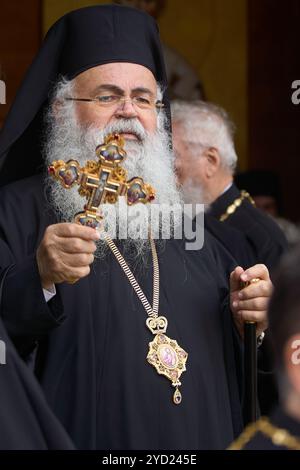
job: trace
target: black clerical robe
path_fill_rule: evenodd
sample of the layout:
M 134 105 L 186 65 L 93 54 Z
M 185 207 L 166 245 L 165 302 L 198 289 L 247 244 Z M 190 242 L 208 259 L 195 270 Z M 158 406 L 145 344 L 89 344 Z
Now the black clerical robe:
M 287 248 L 287 242 L 283 233 L 277 224 L 271 218 L 260 210 L 256 208 L 247 200 L 243 200 L 242 204 L 237 208 L 235 212 L 228 217 L 223 223 L 232 227 L 242 232 L 245 236 L 249 245 L 252 250 L 257 263 L 262 263 L 266 265 L 271 272 L 278 264 L 280 258 Z M 215 200 L 210 207 L 209 214 L 218 219 L 225 213 L 230 204 L 236 199 L 240 197 L 240 191 L 234 183 L 233 183 L 229 189 Z
M 279 431 L 283 430 L 287 432 L 291 436 L 300 442 L 300 422 L 286 413 L 281 407 L 277 407 L 274 411 L 270 417 L 270 422 L 272 426 L 274 431 Z M 256 431 L 251 439 L 245 445 L 242 450 L 296 450 L 295 447 L 288 447 L 287 443 L 276 439 L 277 435 L 273 441 L 271 436 L 266 434 L 259 431 L 259 427 L 258 426 Z M 295 446 L 294 441 L 291 446 Z M 296 449 L 299 450 L 299 444 Z M 288 440 L 290 445 L 292 443 Z
M 172 401 L 173 388 L 167 379 L 159 375 L 146 360 L 148 345 L 153 337 L 145 325 L 146 313 L 119 265 L 112 254 L 102 261 L 95 261 L 88 276 L 73 285 L 63 284 L 57 286 L 57 295 L 47 304 L 44 298 L 35 259 L 35 252 L 47 225 L 56 221 L 47 204 L 41 178 L 37 176 L 7 186 L 0 191 L 0 253 L 1 267 L 14 263 L 6 279 L 2 307 L 2 315 L 7 329 L 21 355 L 25 356 L 36 347 L 36 372 L 49 404 L 70 435 L 76 446 L 81 449 L 224 449 L 242 429 L 242 418 L 239 382 L 241 378 L 240 363 L 240 345 L 228 304 L 228 276 L 234 264 L 223 248 L 206 233 L 204 248 L 198 251 L 185 251 L 184 241 L 170 240 L 158 251 L 160 271 L 160 313 L 166 316 L 169 323 L 167 334 L 189 353 L 186 372 L 182 376 L 182 404 L 174 405 Z M 150 259 L 147 267 L 130 265 L 148 299 L 152 302 L 152 264 Z
M 287 249 L 287 242 L 283 233 L 277 224 L 272 219 L 272 218 L 255 207 L 246 199 L 245 199 L 235 212 L 226 219 L 223 224 L 238 230 L 245 236 L 248 247 L 247 251 L 252 252 L 253 264 L 262 263 L 266 265 L 272 276 L 272 273 L 278 264 L 281 256 Z M 267 334 L 263 344 L 260 349 L 259 360 L 260 370 L 258 380 L 259 403 L 263 414 L 268 414 L 272 408 L 278 401 L 278 395 L 277 388 L 274 376 L 272 372 L 273 364 L 268 336 Z M 234 183 L 231 187 L 220 196 L 214 202 L 210 207 L 209 214 L 218 219 L 235 200 L 240 197 L 240 191 Z M 230 251 L 231 241 L 223 232 L 221 235 L 224 244 Z
M 32 372 L 20 358 L 7 335 L 5 329 L 0 319 L 0 338 L 5 346 L 5 359 L 0 366 L 0 430 L 1 434 L 0 443 L 0 450 L 25 450 L 70 449 L 74 448 L 69 437 L 57 419 L 53 414 L 47 404 L 39 385 Z
M 240 266 L 246 269 L 256 264 L 255 254 L 252 248 L 249 244 L 246 236 L 243 232 L 228 224 L 224 224 L 207 212 L 205 215 L 205 227 L 223 246 L 230 254 Z

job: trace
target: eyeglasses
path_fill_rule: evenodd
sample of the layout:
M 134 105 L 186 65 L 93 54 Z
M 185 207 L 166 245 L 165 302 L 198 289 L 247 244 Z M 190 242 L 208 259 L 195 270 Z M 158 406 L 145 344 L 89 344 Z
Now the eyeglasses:
M 104 95 L 93 98 L 95 99 L 89 98 L 80 98 L 68 97 L 64 100 L 71 101 L 90 102 L 94 102 L 101 107 L 114 108 L 118 108 L 122 103 L 129 102 L 134 106 L 140 109 L 157 109 L 158 111 L 164 108 L 164 104 L 160 100 L 155 101 L 150 99 L 143 96 L 135 96 L 131 98 L 126 98 L 121 96 L 115 95 Z

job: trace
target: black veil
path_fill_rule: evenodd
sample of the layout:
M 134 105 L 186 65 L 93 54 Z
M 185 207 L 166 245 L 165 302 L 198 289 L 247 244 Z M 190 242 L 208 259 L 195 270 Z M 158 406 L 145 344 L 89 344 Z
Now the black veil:
M 148 14 L 132 8 L 116 5 L 100 5 L 72 11 L 61 18 L 51 27 L 47 34 L 38 54 L 29 68 L 10 110 L 0 134 L 0 186 L 8 183 L 40 172 L 43 167 L 41 153 L 41 138 L 43 134 L 43 121 L 44 111 L 47 106 L 52 89 L 59 77 L 63 76 L 70 80 L 78 74 L 94 66 L 114 62 L 128 62 L 140 64 L 151 70 L 157 81 L 162 85 L 163 89 L 167 89 L 167 81 L 157 24 Z M 167 126 L 170 132 L 170 115 L 168 99 L 164 95 L 164 102 L 168 119 Z

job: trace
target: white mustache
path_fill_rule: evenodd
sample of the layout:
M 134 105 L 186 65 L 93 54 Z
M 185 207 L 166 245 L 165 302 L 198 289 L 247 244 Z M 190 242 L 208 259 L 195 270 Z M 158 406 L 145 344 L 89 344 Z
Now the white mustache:
M 115 133 L 129 133 L 135 135 L 140 142 L 143 142 L 147 135 L 147 133 L 141 123 L 136 118 L 124 119 L 124 118 L 106 126 L 103 130 L 104 134 Z

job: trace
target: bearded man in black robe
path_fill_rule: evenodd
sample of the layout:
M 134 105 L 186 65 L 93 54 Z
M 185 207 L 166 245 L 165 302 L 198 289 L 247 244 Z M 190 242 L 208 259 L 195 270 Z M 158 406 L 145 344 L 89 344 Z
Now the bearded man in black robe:
M 172 398 L 172 388 L 166 378 L 147 362 L 148 346 L 153 337 L 146 325 L 148 312 L 104 239 L 94 229 L 73 223 L 74 214 L 83 209 L 82 199 L 75 188 L 67 191 L 42 172 L 53 160 L 76 159 L 82 165 L 89 159 L 95 158 L 95 149 L 109 132 L 124 136 L 128 156 L 124 163 L 129 177 L 139 176 L 156 189 L 156 203 L 172 206 L 181 202 L 173 170 L 173 158 L 170 149 L 170 126 L 168 101 L 165 92 L 167 85 L 157 29 L 154 20 L 142 12 L 120 6 L 98 6 L 75 11 L 61 18 L 51 29 L 18 94 L 0 138 L 0 153 L 2 161 L 1 182 L 6 184 L 0 193 L 0 252 L 1 268 L 11 267 L 6 276 L 2 301 L 2 316 L 9 334 L 22 357 L 35 353 L 35 371 L 50 406 L 71 437 L 78 449 L 224 449 L 242 428 L 240 358 L 242 347 L 241 331 L 244 320 L 257 321 L 257 335 L 266 328 L 266 308 L 271 286 L 267 269 L 260 264 L 244 271 L 210 235 L 205 233 L 204 246 L 199 250 L 186 250 L 185 241 L 179 239 L 159 240 L 154 245 L 158 254 L 159 282 L 152 281 L 156 258 L 149 248 L 149 238 L 130 236 L 132 213 L 128 212 L 128 239 L 120 240 L 116 234 L 115 243 L 149 302 L 151 315 L 153 290 L 159 289 L 159 313 L 168 319 L 167 334 L 173 340 L 165 351 L 170 374 L 181 361 L 174 355 L 175 341 L 180 345 L 182 355 L 187 354 L 186 371 L 180 376 L 182 400 Z M 115 205 L 118 216 L 118 230 L 123 228 L 121 220 L 125 210 L 120 201 Z M 249 281 L 254 277 L 262 280 L 240 291 L 240 280 Z M 171 227 L 174 233 L 182 218 L 174 213 Z M 112 222 L 109 210 L 104 221 Z M 161 101 L 166 111 L 159 111 Z

